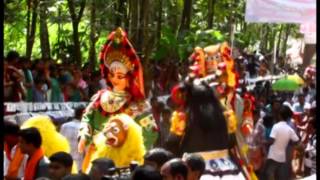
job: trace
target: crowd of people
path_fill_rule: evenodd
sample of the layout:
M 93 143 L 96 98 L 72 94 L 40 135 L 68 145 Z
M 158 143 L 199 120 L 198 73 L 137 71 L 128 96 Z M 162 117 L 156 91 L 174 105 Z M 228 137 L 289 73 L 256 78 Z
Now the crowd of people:
M 145 86 L 149 86 L 148 100 L 152 108 L 152 114 L 159 128 L 159 136 L 154 147 L 144 155 L 144 165 L 126 167 L 129 173 L 116 166 L 112 159 L 102 158 L 94 160 L 88 175 L 81 171 L 84 155 L 78 152 L 78 134 L 81 124 L 82 113 L 84 108 L 75 109 L 75 117 L 68 122 L 57 126 L 60 133 L 68 139 L 71 149 L 70 153 L 58 152 L 46 158 L 40 148 L 42 140 L 38 130 L 34 128 L 22 129 L 17 125 L 10 122 L 5 122 L 6 157 L 4 163 L 4 175 L 8 180 L 13 176 L 34 179 L 44 177 L 52 179 L 165 179 L 186 179 L 190 180 L 197 179 L 204 173 L 205 163 L 202 157 L 194 154 L 182 157 L 175 157 L 173 153 L 163 148 L 170 130 L 170 117 L 176 107 L 168 95 L 172 87 L 184 76 L 186 68 L 180 68 L 174 63 L 154 65 L 151 81 Z M 304 83 L 296 92 L 276 92 L 272 90 L 270 81 L 257 82 L 252 90 L 246 89 L 246 84 L 240 84 L 241 91 L 248 91 L 255 96 L 254 124 L 254 131 L 246 140 L 249 145 L 249 158 L 259 179 L 269 179 L 274 176 L 289 179 L 308 176 L 316 172 L 316 135 L 315 131 L 316 115 L 316 84 L 314 71 L 307 69 L 303 75 Z M 100 72 L 87 65 L 83 67 L 69 63 L 58 64 L 54 61 L 40 59 L 32 61 L 26 58 L 20 57 L 17 52 L 12 51 L 8 53 L 4 63 L 4 82 L 5 102 L 67 102 L 88 101 L 99 89 L 105 89 L 108 85 L 105 79 L 101 78 Z M 270 70 L 267 62 L 259 57 L 244 55 L 235 59 L 236 67 L 241 79 L 270 75 Z M 14 149 L 19 142 L 21 152 L 29 156 L 29 161 L 24 161 L 17 174 L 13 174 L 14 170 Z M 72 173 L 73 161 L 77 164 L 79 174 Z
M 62 179 L 66 180 L 73 179 L 89 179 L 93 180 L 108 179 L 134 179 L 138 180 L 145 179 L 155 180 L 159 179 L 198 179 L 204 171 L 205 165 L 204 161 L 201 156 L 192 154 L 182 158 L 177 158 L 170 152 L 162 148 L 154 148 L 148 151 L 144 157 L 144 165 L 138 166 L 133 163 L 128 167 L 116 167 L 112 159 L 106 158 L 99 158 L 93 161 L 88 175 L 80 171 L 77 173 L 72 173 L 72 168 L 74 161 L 81 167 L 82 160 L 76 148 L 77 139 L 71 133 L 77 133 L 79 129 L 76 128 L 76 122 L 80 120 L 78 116 L 74 121 L 64 124 L 60 130 L 61 134 L 66 136 L 70 143 L 72 148 L 71 153 L 61 152 L 57 152 L 46 158 L 44 151 L 41 147 L 43 140 L 38 129 L 33 127 L 20 130 L 19 126 L 9 121 L 5 122 L 5 136 L 6 148 L 5 152 L 11 152 L 11 154 L 6 154 L 4 164 L 4 175 L 5 179 L 14 179 L 13 177 L 28 179 Z M 17 157 L 16 153 L 16 149 L 18 142 L 22 154 L 25 154 L 21 157 Z M 21 166 L 16 167 L 17 163 L 17 158 Z M 76 112 L 81 112 L 81 108 Z M 18 167 L 18 171 L 14 170 Z

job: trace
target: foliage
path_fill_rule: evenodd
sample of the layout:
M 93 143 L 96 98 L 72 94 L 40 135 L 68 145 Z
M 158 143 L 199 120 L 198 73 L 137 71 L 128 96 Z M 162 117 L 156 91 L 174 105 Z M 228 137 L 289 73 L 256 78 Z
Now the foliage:
M 95 5 L 96 16 L 95 20 L 97 40 L 95 46 L 97 54 L 96 61 L 98 63 L 98 54 L 109 32 L 115 29 L 116 16 L 121 16 L 122 20 L 122 25 L 127 27 L 129 38 L 134 37 L 142 38 L 146 36 L 151 40 L 143 45 L 153 48 L 140 48 L 147 50 L 152 50 L 150 58 L 157 61 L 174 60 L 186 60 L 196 45 L 202 47 L 224 41 L 230 41 L 230 34 L 232 26 L 236 27 L 234 37 L 234 46 L 242 49 L 248 47 L 255 47 L 256 44 L 263 44 L 264 51 L 271 52 L 279 37 L 281 26 L 274 24 L 248 24 L 244 22 L 245 5 L 245 1 L 219 0 L 214 0 L 213 9 L 213 29 L 207 29 L 208 23 L 208 1 L 204 0 L 192 1 L 191 22 L 190 29 L 182 34 L 177 34 L 181 20 L 182 13 L 184 6 L 184 0 L 165 0 L 159 3 L 160 0 L 149 1 L 149 8 L 148 21 L 144 27 L 142 27 L 144 18 L 139 14 L 137 15 L 139 28 L 143 28 L 143 33 L 137 35 L 137 27 L 128 27 L 132 19 L 125 23 L 128 20 L 123 17 L 135 17 L 130 15 L 130 4 L 139 2 L 139 10 L 145 9 L 143 1 L 131 0 L 123 0 L 126 11 L 121 12 L 117 12 L 117 5 L 121 0 L 88 0 L 84 13 L 79 25 L 79 37 L 83 63 L 88 62 L 88 58 L 90 46 L 90 16 L 91 2 L 95 1 Z M 51 51 L 51 56 L 55 59 L 60 59 L 64 61 L 71 61 L 71 57 L 73 49 L 72 27 L 70 15 L 68 9 L 67 1 L 63 0 L 41 0 L 41 3 L 47 3 L 48 11 L 48 17 L 47 21 Z M 26 17 L 28 12 L 27 3 L 36 1 L 34 0 L 5 0 L 4 5 L 4 51 L 5 55 L 9 50 L 15 50 L 24 56 L 26 49 L 27 24 Z M 289 26 L 289 35 L 295 37 L 299 36 L 298 25 L 284 25 L 280 39 L 280 45 L 284 46 L 286 37 L 285 30 Z M 39 17 L 38 15 L 35 40 L 32 52 L 32 58 L 39 58 L 41 55 L 39 32 Z M 152 40 L 156 37 L 157 29 L 158 13 L 159 9 L 162 9 L 161 28 L 159 32 L 161 34 L 160 39 Z M 76 5 L 81 1 L 75 0 Z M 134 13 L 141 13 L 138 10 Z M 159 8 L 160 3 L 163 8 Z

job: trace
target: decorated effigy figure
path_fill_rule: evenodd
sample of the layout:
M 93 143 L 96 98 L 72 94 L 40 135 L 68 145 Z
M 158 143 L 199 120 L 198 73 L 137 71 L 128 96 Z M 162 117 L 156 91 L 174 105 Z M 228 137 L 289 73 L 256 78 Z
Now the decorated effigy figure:
M 202 156 L 206 161 L 206 171 L 202 178 L 210 176 L 219 176 L 228 177 L 233 176 L 237 179 L 255 179 L 256 177 L 249 166 L 243 144 L 239 143 L 238 136 L 244 136 L 241 134 L 249 132 L 248 126 L 251 107 L 247 100 L 244 101 L 246 106 L 241 109 L 241 118 L 246 119 L 245 124 L 238 125 L 237 116 L 235 112 L 235 105 L 237 81 L 238 81 L 234 66 L 234 61 L 230 55 L 230 49 L 226 43 L 209 46 L 204 48 L 196 47 L 189 59 L 191 61 L 190 72 L 184 82 L 181 83 L 172 89 L 171 96 L 173 100 L 180 107 L 172 113 L 170 133 L 167 144 L 167 148 L 179 155 L 186 153 L 196 153 Z
M 141 165 L 143 164 L 143 159 L 145 152 L 145 148 L 143 140 L 142 129 L 131 117 L 125 114 L 120 114 L 110 117 L 109 121 L 105 124 L 103 129 L 98 138 L 97 151 L 93 154 L 92 161 L 98 158 L 106 157 L 112 159 L 117 167 L 129 167 L 133 161 Z
M 149 149 L 152 147 L 158 136 L 158 129 L 151 113 L 151 106 L 145 101 L 143 74 L 143 70 L 139 58 L 128 39 L 126 34 L 120 27 L 109 35 L 106 42 L 103 46 L 100 56 L 100 67 L 103 78 L 105 78 L 107 82 L 108 88 L 99 91 L 91 98 L 91 102 L 86 109 L 82 119 L 82 126 L 79 133 L 79 139 L 78 150 L 83 153 L 86 149 L 86 154 L 83 165 L 83 171 L 85 171 L 90 163 L 91 155 L 95 152 L 97 143 L 95 138 L 103 129 L 105 123 L 108 122 L 109 118 L 120 113 L 126 114 L 132 118 L 138 124 L 142 127 L 145 149 Z

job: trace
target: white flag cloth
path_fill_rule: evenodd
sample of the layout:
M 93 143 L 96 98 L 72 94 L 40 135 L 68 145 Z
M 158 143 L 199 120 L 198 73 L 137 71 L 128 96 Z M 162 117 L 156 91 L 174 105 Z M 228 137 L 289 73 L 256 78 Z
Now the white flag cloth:
M 316 21 L 316 0 L 246 0 L 246 5 L 245 22 L 254 22 L 275 23 L 304 23 L 308 22 L 315 23 Z

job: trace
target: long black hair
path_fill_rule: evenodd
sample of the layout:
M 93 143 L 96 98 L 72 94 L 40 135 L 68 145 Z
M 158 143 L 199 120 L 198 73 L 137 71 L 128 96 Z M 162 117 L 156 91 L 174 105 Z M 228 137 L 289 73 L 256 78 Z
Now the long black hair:
M 189 122 L 192 123 L 198 122 L 198 123 L 203 131 L 210 131 L 214 129 L 218 130 L 222 128 L 223 129 L 227 129 L 226 121 L 223 113 L 223 109 L 217 97 L 215 96 L 213 88 L 209 87 L 207 84 L 203 83 L 198 85 L 190 84 L 187 85 L 187 92 L 186 111 L 188 115 Z
M 228 148 L 228 134 L 227 123 L 223 113 L 223 109 L 217 97 L 215 96 L 214 89 L 208 85 L 203 83 L 196 85 L 192 83 L 183 83 L 183 87 L 186 97 L 186 101 L 185 110 L 187 117 L 187 124 L 185 132 L 185 136 L 182 145 L 185 150 L 189 152 L 205 151 L 210 150 L 219 150 Z

